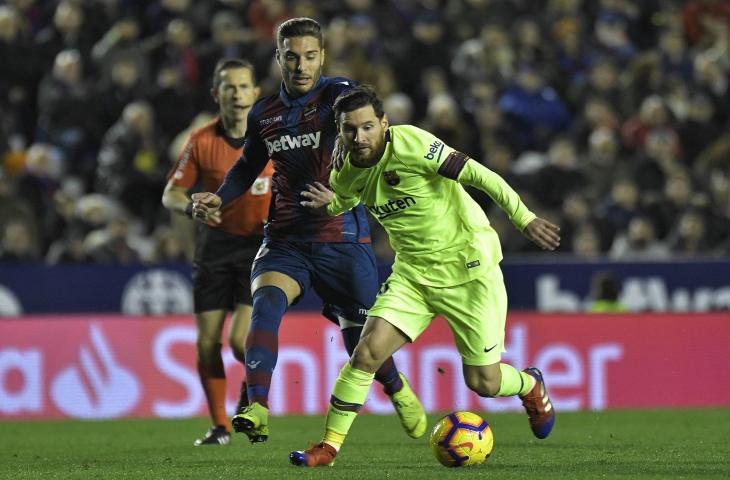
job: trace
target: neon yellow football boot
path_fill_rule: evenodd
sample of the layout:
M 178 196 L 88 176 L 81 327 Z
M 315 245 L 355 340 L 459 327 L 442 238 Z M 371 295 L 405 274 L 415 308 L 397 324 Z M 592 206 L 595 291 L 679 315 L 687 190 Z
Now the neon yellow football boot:
M 403 428 L 410 437 L 415 438 L 420 438 L 425 434 L 427 427 L 427 418 L 423 407 L 418 398 L 411 388 L 405 376 L 400 372 L 400 377 L 403 383 L 403 388 L 399 391 L 393 394 L 390 398 L 399 417 Z
M 269 410 L 258 402 L 255 402 L 243 408 L 243 409 L 231 418 L 231 423 L 235 431 L 247 435 L 251 443 L 266 442 L 268 438 L 269 434 L 268 420 Z

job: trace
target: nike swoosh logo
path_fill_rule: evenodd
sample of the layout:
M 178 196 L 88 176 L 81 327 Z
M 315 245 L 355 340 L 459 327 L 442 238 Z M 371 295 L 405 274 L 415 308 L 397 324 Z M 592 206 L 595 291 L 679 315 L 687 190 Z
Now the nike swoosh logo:
M 485 346 L 484 351 L 486 353 L 487 353 L 494 349 L 497 345 L 496 343 L 495 345 L 490 348 L 486 348 Z
M 247 363 L 247 365 L 251 370 L 256 369 L 261 362 L 260 360 L 254 361 L 252 360 Z
M 331 404 L 335 407 L 341 409 L 346 408 L 351 405 L 350 404 L 339 401 L 341 400 L 336 399 L 332 399 Z

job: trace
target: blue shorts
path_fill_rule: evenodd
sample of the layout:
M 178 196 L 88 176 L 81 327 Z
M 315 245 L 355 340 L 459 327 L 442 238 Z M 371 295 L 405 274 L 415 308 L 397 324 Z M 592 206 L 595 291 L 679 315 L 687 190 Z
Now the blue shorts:
M 328 243 L 300 242 L 266 239 L 259 250 L 254 261 L 251 274 L 252 281 L 259 275 L 266 272 L 280 272 L 298 281 L 302 296 L 312 287 L 324 303 L 323 315 L 343 328 L 364 324 L 368 310 L 373 304 L 379 289 L 379 282 L 375 256 L 371 244 L 351 243 Z

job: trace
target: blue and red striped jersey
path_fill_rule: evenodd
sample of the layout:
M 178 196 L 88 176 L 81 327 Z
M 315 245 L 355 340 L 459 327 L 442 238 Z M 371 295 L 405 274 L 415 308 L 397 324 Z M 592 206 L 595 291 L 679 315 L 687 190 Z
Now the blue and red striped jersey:
M 273 176 L 272 200 L 265 232 L 268 237 L 280 239 L 316 242 L 370 242 L 370 234 L 364 208 L 360 205 L 340 216 L 333 217 L 300 205 L 301 193 L 307 185 L 317 181 L 329 187 L 329 175 L 331 167 L 331 154 L 336 136 L 336 128 L 333 113 L 333 104 L 338 95 L 354 86 L 353 82 L 343 77 L 328 77 L 322 76 L 310 92 L 298 98 L 290 98 L 282 84 L 279 93 L 265 97 L 256 102 L 249 113 L 248 126 L 242 155 L 227 173 L 223 183 L 217 192 L 225 204 L 247 191 L 269 160 L 273 162 L 275 172 Z

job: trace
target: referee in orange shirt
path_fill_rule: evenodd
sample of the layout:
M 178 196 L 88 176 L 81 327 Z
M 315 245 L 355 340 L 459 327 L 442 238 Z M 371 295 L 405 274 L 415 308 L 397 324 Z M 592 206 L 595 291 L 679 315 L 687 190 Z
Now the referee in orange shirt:
M 261 243 L 271 197 L 271 180 L 273 169 L 270 161 L 247 192 L 230 203 L 222 211 L 209 215 L 206 223 L 198 223 L 193 273 L 194 306 L 197 329 L 197 366 L 213 425 L 203 437 L 195 441 L 194 445 L 224 445 L 230 443 L 230 425 L 225 409 L 226 386 L 225 373 L 221 352 L 221 337 L 225 318 L 229 311 L 233 312 L 228 337 L 230 346 L 236 359 L 244 365 L 245 339 L 251 321 L 252 303 L 250 284 L 251 265 Z M 200 181 L 203 191 L 216 191 L 222 183 L 226 173 L 242 154 L 248 114 L 260 91 L 256 85 L 254 68 L 250 62 L 239 59 L 221 59 L 215 68 L 211 93 L 219 109 L 217 118 L 192 133 L 170 174 L 162 199 L 163 204 L 168 210 L 192 216 L 192 204 L 188 191 Z M 245 380 L 241 387 L 238 408 L 248 405 Z

